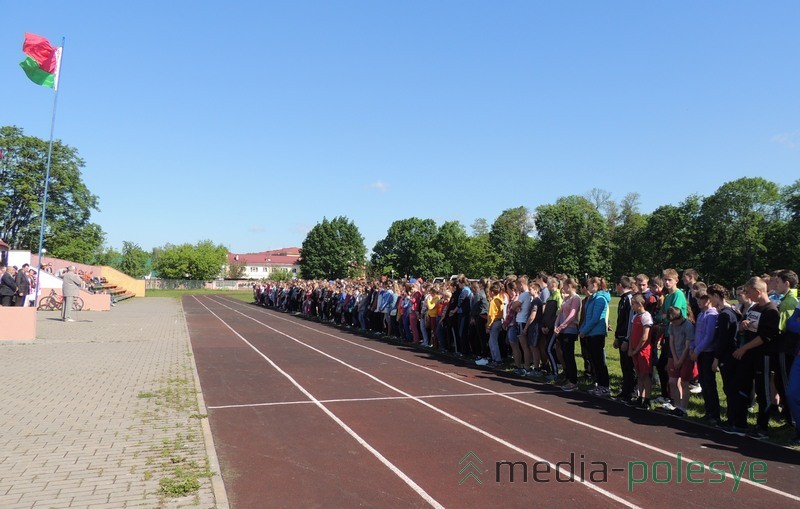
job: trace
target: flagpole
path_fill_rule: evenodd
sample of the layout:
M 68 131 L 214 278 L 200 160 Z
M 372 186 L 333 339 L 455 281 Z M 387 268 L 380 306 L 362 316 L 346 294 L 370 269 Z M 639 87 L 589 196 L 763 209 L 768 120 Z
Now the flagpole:
M 47 160 L 46 165 L 46 172 L 41 221 L 38 254 L 37 282 L 34 297 L 34 307 L 38 307 L 38 297 L 41 286 L 41 277 L 43 246 L 43 240 L 45 228 L 45 218 L 48 195 L 51 164 L 55 122 L 58 94 L 58 80 L 60 80 L 61 68 L 61 63 L 59 60 L 56 79 L 54 83 L 54 98 L 52 110 L 50 135 Z M 65 37 L 62 36 L 61 55 L 63 59 L 63 50 L 65 41 Z

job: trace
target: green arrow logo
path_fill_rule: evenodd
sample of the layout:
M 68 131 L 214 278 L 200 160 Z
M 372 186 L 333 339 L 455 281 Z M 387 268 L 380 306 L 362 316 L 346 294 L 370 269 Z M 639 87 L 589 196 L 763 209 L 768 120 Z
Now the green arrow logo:
M 481 469 L 478 465 L 482 465 L 483 461 L 472 451 L 469 451 L 459 462 L 460 471 L 458 475 L 462 476 L 459 482 L 459 485 L 463 485 L 470 477 L 479 484 L 483 484 L 479 477 L 483 473 Z

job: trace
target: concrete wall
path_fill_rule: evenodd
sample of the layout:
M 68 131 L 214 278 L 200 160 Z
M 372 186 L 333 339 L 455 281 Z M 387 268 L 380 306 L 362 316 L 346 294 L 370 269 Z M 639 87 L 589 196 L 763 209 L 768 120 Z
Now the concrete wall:
M 83 311 L 108 311 L 111 307 L 110 294 L 93 294 L 84 290 L 80 290 L 80 296 L 84 303 Z M 42 298 L 50 295 L 52 289 L 60 297 L 62 294 L 61 286 L 54 288 L 44 288 L 40 291 L 39 298 L 39 302 L 41 302 Z
M 0 341 L 32 341 L 36 339 L 36 309 L 31 307 L 0 307 Z

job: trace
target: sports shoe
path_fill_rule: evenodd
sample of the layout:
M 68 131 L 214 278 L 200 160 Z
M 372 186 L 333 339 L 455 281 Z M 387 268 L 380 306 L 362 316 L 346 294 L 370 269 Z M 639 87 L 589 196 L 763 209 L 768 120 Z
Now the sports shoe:
M 659 397 L 654 399 L 652 402 L 657 405 L 663 405 L 670 402 L 669 401 L 667 398 L 666 398 L 662 396 Z
M 725 433 L 742 437 L 746 436 L 747 432 L 746 428 L 741 428 L 734 425 L 727 425 L 719 427 Z
M 592 392 L 593 395 L 600 397 L 608 397 L 612 394 L 609 388 L 598 386 Z
M 540 370 L 536 369 L 532 369 L 528 371 L 528 376 L 529 378 L 540 379 L 544 378 L 544 373 Z
M 579 387 L 575 384 L 569 383 L 567 383 L 563 385 L 562 384 L 561 389 L 567 392 L 571 392 L 576 390 Z
M 676 408 L 673 404 L 668 401 L 667 402 L 661 405 L 661 408 L 669 412 L 671 412 L 675 410 Z
M 528 372 L 527 371 L 525 368 L 519 368 L 515 369 L 514 373 L 521 376 L 527 376 Z
M 488 364 L 488 367 L 495 368 L 499 368 L 503 366 L 502 362 L 492 361 L 491 360 Z
M 646 399 L 642 399 L 641 403 L 638 406 L 634 407 L 641 410 L 651 410 L 652 408 L 650 400 Z
M 687 415 L 686 411 L 678 407 L 674 408 L 670 413 L 672 415 L 678 417 L 686 417 Z
M 475 362 L 475 364 L 481 366 L 485 366 L 489 364 L 489 360 L 485 358 L 478 358 Z
M 625 401 L 624 402 L 627 406 L 632 407 L 637 407 L 641 406 L 644 400 L 640 397 L 636 397 L 638 398 L 632 398 Z
M 700 384 L 698 383 L 691 383 L 689 386 L 690 393 L 693 394 L 698 394 L 702 393 L 702 388 Z
M 71 318 L 69 318 L 64 320 L 67 322 L 75 322 L 75 320 Z

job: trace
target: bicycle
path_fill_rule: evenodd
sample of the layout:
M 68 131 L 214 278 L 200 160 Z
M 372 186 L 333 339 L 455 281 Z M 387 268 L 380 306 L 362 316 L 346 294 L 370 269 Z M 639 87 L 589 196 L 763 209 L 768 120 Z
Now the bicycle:
M 37 310 L 46 311 L 61 310 L 63 306 L 63 296 L 56 293 L 57 292 L 52 288 L 50 294 L 41 298 L 38 305 Z M 84 306 L 84 300 L 80 297 L 74 297 L 72 308 L 75 311 L 81 311 Z

